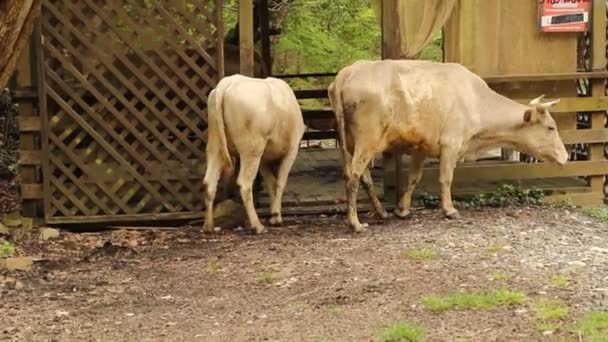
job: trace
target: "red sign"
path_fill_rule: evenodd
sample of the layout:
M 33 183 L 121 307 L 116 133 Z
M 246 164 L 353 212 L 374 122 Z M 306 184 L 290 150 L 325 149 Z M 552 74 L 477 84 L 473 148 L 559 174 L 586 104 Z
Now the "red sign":
M 587 28 L 589 21 L 592 0 L 538 0 L 540 7 L 540 24 L 542 32 L 584 32 Z

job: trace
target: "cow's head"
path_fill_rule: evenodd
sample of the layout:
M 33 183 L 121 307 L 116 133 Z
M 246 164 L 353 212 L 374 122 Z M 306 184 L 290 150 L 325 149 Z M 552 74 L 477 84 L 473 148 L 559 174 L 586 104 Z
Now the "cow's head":
M 569 155 L 559 135 L 556 124 L 548 109 L 561 101 L 557 100 L 542 103 L 541 101 L 544 97 L 543 94 L 529 103 L 529 108 L 524 111 L 523 116 L 523 123 L 521 127 L 521 135 L 518 136 L 522 139 L 518 143 L 525 152 L 533 155 L 537 158 L 562 165 L 567 162 Z

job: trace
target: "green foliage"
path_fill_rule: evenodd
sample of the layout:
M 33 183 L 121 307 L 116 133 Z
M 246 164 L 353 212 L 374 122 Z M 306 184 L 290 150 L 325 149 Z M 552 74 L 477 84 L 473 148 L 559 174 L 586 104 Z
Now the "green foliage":
M 507 184 L 503 184 L 494 192 L 486 194 L 477 194 L 468 202 L 464 202 L 464 206 L 481 207 L 505 207 L 519 205 L 541 205 L 544 201 L 544 194 L 542 190 L 536 188 L 528 189 L 524 189 L 520 187 Z
M 439 254 L 437 250 L 428 248 L 423 248 L 421 249 L 416 249 L 410 250 L 406 252 L 406 258 L 416 261 L 437 259 L 439 256 Z
M 608 311 L 594 311 L 586 314 L 577 325 L 577 329 L 581 336 L 585 338 L 585 341 L 594 342 L 608 342 Z
M 15 252 L 15 248 L 13 244 L 12 243 L 8 241 L 0 240 L 0 259 L 5 258 L 11 257 L 14 253 Z
M 495 207 L 504 207 L 522 205 L 542 205 L 544 202 L 544 194 L 542 190 L 537 188 L 525 189 L 519 186 L 515 186 L 507 184 L 503 184 L 497 188 L 494 192 L 477 194 L 470 196 L 454 196 L 455 205 L 466 208 Z M 438 195 L 423 193 L 420 197 L 423 206 L 428 209 L 432 209 L 440 207 L 440 199 Z M 608 211 L 606 211 L 606 217 L 608 221 Z
M 608 223 L 608 207 L 604 206 L 597 206 L 599 207 L 595 207 L 587 209 L 586 212 L 589 216 L 595 219 L 604 223 Z
M 434 295 L 422 297 L 422 302 L 426 309 L 436 312 L 441 312 L 454 309 L 456 310 L 473 309 L 478 309 L 487 310 L 495 308 L 499 306 L 507 306 L 521 304 L 527 300 L 527 296 L 523 292 L 506 289 L 501 289 L 493 292 L 479 293 L 452 293 L 445 296 L 438 296 Z
M 380 335 L 379 341 L 386 342 L 420 342 L 424 341 L 426 334 L 425 329 L 419 326 L 415 325 L 405 322 L 398 322 L 389 326 L 382 331 Z
M 560 288 L 566 288 L 570 285 L 572 280 L 569 276 L 562 274 L 554 274 L 549 280 L 550 284 L 553 286 Z
M 538 329 L 542 331 L 553 331 L 557 329 L 559 325 L 559 323 L 565 319 L 569 313 L 569 308 L 564 302 L 558 299 L 539 299 L 532 306 L 537 322 Z

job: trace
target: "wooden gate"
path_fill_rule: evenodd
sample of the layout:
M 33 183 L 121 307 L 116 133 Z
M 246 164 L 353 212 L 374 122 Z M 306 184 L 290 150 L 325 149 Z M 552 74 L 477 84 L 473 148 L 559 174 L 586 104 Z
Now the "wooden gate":
M 222 56 L 212 51 L 223 51 L 222 9 L 220 0 L 44 0 L 39 51 L 40 102 L 42 118 L 43 176 L 44 215 L 46 223 L 102 222 L 167 218 L 184 218 L 200 216 L 203 210 L 202 191 L 207 95 L 223 73 Z

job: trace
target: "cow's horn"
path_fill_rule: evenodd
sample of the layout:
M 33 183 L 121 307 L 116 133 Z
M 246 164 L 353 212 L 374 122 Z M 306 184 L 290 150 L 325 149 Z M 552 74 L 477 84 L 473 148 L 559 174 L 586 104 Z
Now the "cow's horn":
M 560 99 L 557 99 L 557 100 L 546 102 L 541 104 L 542 107 L 545 108 L 549 108 L 555 105 L 560 102 Z
M 536 98 L 531 101 L 530 100 L 530 105 L 533 106 L 539 105 L 541 100 L 545 97 L 545 94 L 543 94 Z

